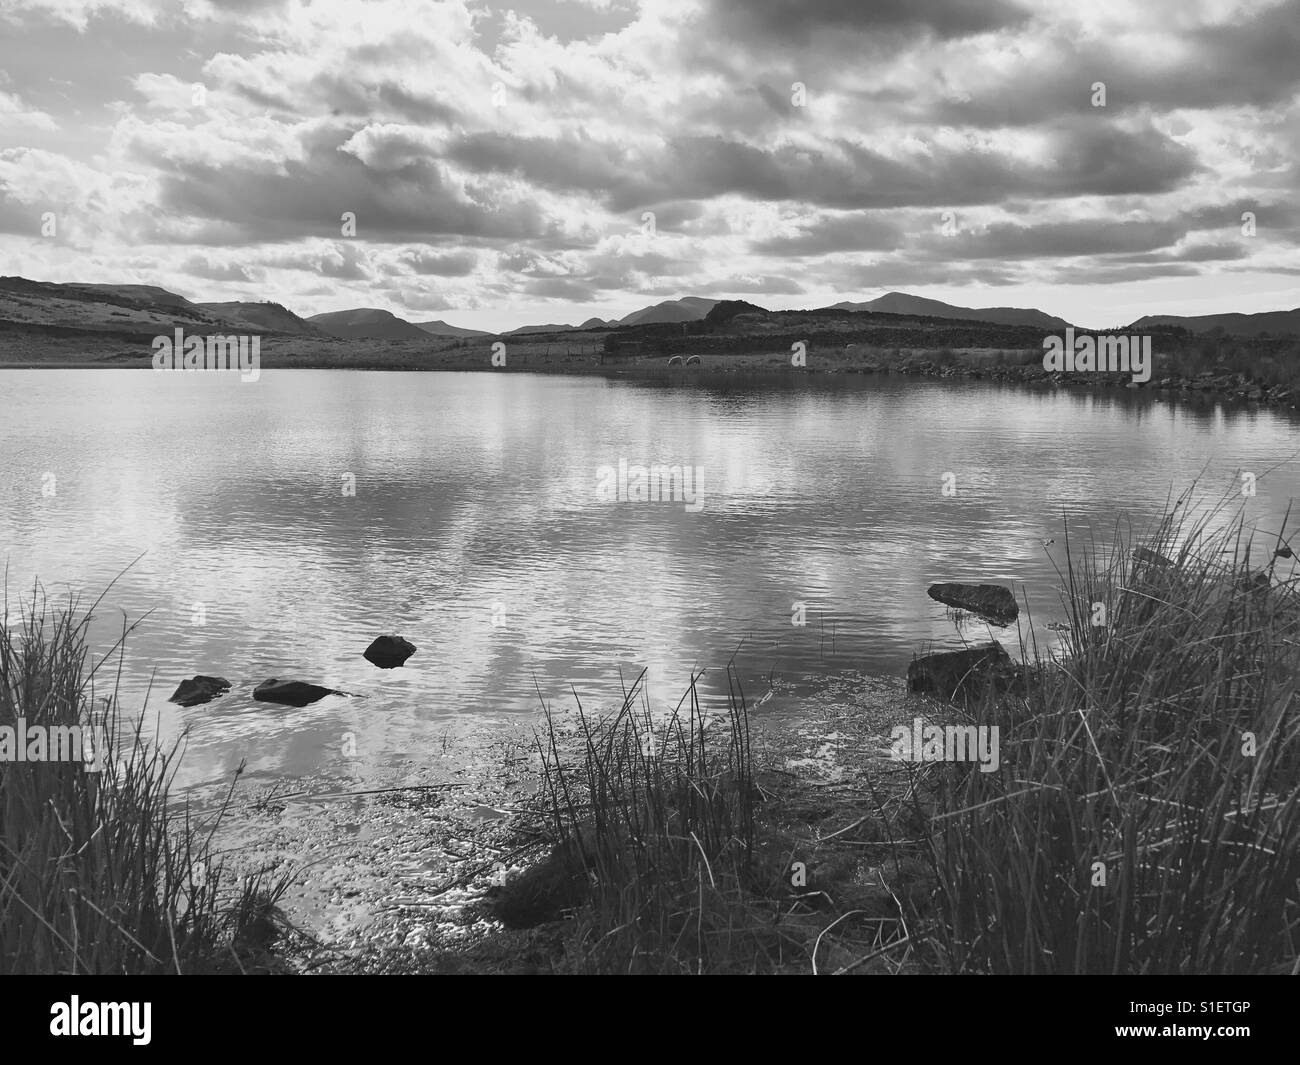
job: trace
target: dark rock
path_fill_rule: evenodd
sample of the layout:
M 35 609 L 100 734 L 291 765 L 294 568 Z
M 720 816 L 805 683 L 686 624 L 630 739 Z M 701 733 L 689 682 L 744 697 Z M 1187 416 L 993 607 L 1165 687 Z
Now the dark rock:
M 183 680 L 169 700 L 184 707 L 188 707 L 205 703 L 229 690 L 232 686 L 229 681 L 220 677 L 198 675 L 190 680 Z
M 1238 580 L 1237 586 L 1241 591 L 1250 592 L 1267 592 L 1271 587 L 1271 579 L 1268 573 L 1264 571 L 1259 571 L 1252 574 L 1245 574 Z
M 1023 671 L 1018 668 L 998 640 L 982 647 L 930 654 L 914 660 L 908 668 L 908 686 L 910 691 L 929 693 L 946 700 L 962 701 L 977 700 L 990 692 L 996 694 L 1023 691 L 1024 685 Z
M 347 694 L 342 692 L 305 682 L 270 678 L 257 686 L 252 694 L 256 700 L 276 703 L 298 707 L 305 706 L 331 694 Z
M 416 651 L 416 647 L 401 636 L 383 635 L 376 638 L 363 653 L 364 657 L 379 668 L 388 669 L 399 667 Z
M 928 594 L 932 599 L 970 612 L 1002 626 L 1010 624 L 1018 616 L 1018 604 L 1010 589 L 996 585 L 970 585 L 958 583 L 940 583 L 929 586 Z
M 1156 551 L 1140 546 L 1133 551 L 1133 556 L 1137 561 L 1147 563 L 1154 566 L 1167 567 L 1174 565 L 1173 561 Z
M 495 917 L 508 928 L 516 929 L 529 928 L 561 919 L 566 911 L 576 908 L 588 897 L 590 885 L 579 844 L 572 838 L 554 847 L 545 859 L 507 880 L 504 885 L 488 890 L 487 905 Z

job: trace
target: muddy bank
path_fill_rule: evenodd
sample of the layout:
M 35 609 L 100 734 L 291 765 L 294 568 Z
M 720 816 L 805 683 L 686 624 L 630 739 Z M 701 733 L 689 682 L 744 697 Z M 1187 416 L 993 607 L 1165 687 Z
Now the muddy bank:
M 509 931 L 494 916 L 490 899 L 495 889 L 545 856 L 551 836 L 535 802 L 540 764 L 531 725 L 481 737 L 469 737 L 431 755 L 420 769 L 379 775 L 343 786 L 337 780 L 309 779 L 251 790 L 239 796 L 220 841 L 241 866 L 297 870 L 294 886 L 280 904 L 286 920 L 303 935 L 285 935 L 279 949 L 287 967 L 299 973 L 567 972 L 565 922 Z M 905 680 L 852 674 L 827 679 L 813 674 L 777 682 L 753 704 L 751 719 L 756 783 L 762 789 L 766 845 L 805 865 L 813 904 L 790 916 L 786 930 L 791 936 L 818 937 L 844 907 L 878 913 L 874 926 L 850 921 L 821 941 L 817 957 L 833 970 L 864 954 L 860 939 L 896 916 L 891 893 L 918 881 L 918 870 L 887 868 L 883 852 L 875 851 L 879 802 L 905 785 L 914 768 L 890 760 L 890 730 L 944 713 L 935 703 L 907 692 Z M 861 971 L 894 971 L 899 961 L 881 958 Z M 829 892 L 836 909 L 828 910 L 816 893 Z

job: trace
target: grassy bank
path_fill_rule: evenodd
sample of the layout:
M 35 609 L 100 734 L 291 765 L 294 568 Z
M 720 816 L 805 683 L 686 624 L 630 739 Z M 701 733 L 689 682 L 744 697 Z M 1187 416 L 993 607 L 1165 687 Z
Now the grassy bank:
M 852 800 L 782 780 L 749 741 L 749 710 L 734 686 L 729 714 L 706 722 L 691 692 L 675 713 L 655 722 L 635 687 L 612 716 L 595 721 L 580 713 L 576 740 L 551 719 L 541 741 L 542 807 L 554 844 L 546 859 L 498 892 L 494 909 L 509 925 L 545 928 L 556 972 L 1294 973 L 1300 966 L 1300 610 L 1296 589 L 1277 569 L 1283 533 L 1251 543 L 1237 517 L 1183 518 L 1189 500 L 1179 500 L 1164 523 L 1138 537 L 1120 528 L 1109 544 L 1073 543 L 1061 584 L 1070 634 L 1065 654 L 1027 649 L 1026 688 L 1020 697 L 985 695 L 969 706 L 934 708 L 935 718 L 998 728 L 1002 763 L 995 773 L 964 763 L 889 763 L 859 775 Z
M 847 733 L 864 756 L 837 778 L 792 770 L 733 676 L 726 708 L 705 712 L 693 684 L 677 708 L 651 708 L 638 680 L 607 715 L 547 713 L 534 754 L 536 794 L 500 804 L 517 819 L 499 821 L 424 905 L 451 888 L 505 878 L 467 903 L 466 935 L 419 952 L 397 950 L 365 969 L 341 955 L 331 971 L 532 971 L 570 973 L 1292 973 L 1300 969 L 1300 609 L 1284 528 L 1250 539 L 1239 516 L 1198 506 L 1190 497 L 1176 501 L 1164 522 L 1135 534 L 1122 525 L 1104 542 L 1068 542 L 1059 616 L 1069 629 L 1063 650 L 1025 647 L 1025 684 L 1010 694 L 984 690 L 962 705 L 861 698 L 859 707 L 887 708 L 872 721 L 812 722 L 816 745 Z M 103 694 L 122 659 L 87 657 L 89 613 L 33 600 L 0 634 L 0 725 L 82 725 L 103 705 L 108 741 L 91 773 L 78 764 L 0 761 L 0 962 L 6 972 L 279 972 L 275 939 L 287 927 L 276 909 L 287 881 L 225 872 L 212 846 L 215 819 L 198 825 L 168 795 L 179 750 L 162 751 Z M 929 721 L 997 728 L 1000 758 L 994 772 L 968 762 L 903 762 L 885 758 L 890 726 L 908 725 L 919 705 Z M 465 834 L 463 824 L 431 806 L 412 823 L 436 842 Z M 499 923 L 486 933 L 471 918 L 486 911 Z M 517 853 L 539 859 L 511 874 Z
M 10 973 L 167 973 L 265 971 L 276 966 L 266 949 L 280 930 L 276 902 L 286 885 L 261 874 L 232 877 L 211 850 L 214 823 L 198 824 L 171 802 L 169 791 L 180 749 L 161 750 L 143 733 L 143 715 L 130 720 L 117 709 L 113 658 L 90 661 L 86 647 L 91 611 L 80 611 L 75 603 L 53 608 L 37 593 L 13 615 L 7 604 L 0 640 L 0 727 L 35 735 L 78 737 L 76 746 L 63 747 L 64 760 L 17 760 L 12 749 L 0 764 L 0 970 Z M 81 743 L 94 745 L 90 764 Z M 51 738 L 46 757 L 56 752 Z
M 821 375 L 895 373 L 907 375 L 984 379 L 1035 386 L 1106 387 L 1231 397 L 1269 404 L 1300 406 L 1300 343 L 1290 337 L 1191 336 L 1178 331 L 1155 334 L 1151 381 L 1135 385 L 1128 373 L 1047 373 L 1037 335 L 1022 329 L 984 339 L 978 333 L 931 326 L 895 330 L 899 342 L 881 342 L 879 329 L 845 328 L 839 332 L 770 335 L 763 332 L 682 336 L 663 343 L 663 350 L 630 358 L 603 357 L 607 331 L 502 336 L 504 365 L 497 359 L 496 338 L 405 340 L 400 341 L 274 336 L 262 338 L 261 364 L 264 369 L 320 369 L 513 372 L 666 377 L 708 381 L 716 374 L 756 377 L 774 374 Z M 122 338 L 67 336 L 9 331 L 0 336 L 0 368 L 150 368 L 152 355 L 147 343 L 125 343 Z M 667 367 L 670 352 L 700 354 L 699 368 Z M 805 365 L 791 366 L 791 340 L 807 340 Z M 966 335 L 970 346 L 952 346 L 941 338 Z

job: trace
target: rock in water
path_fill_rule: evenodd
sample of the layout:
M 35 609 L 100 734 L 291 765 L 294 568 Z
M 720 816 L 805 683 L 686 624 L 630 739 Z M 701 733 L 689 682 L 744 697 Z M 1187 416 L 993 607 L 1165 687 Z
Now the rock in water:
M 344 693 L 317 685 L 299 681 L 270 678 L 257 686 L 252 694 L 256 700 L 301 707 L 317 701 L 327 695 Z
M 929 586 L 928 595 L 935 600 L 980 616 L 1001 626 L 1009 625 L 1018 616 L 1018 604 L 1010 589 L 996 585 L 972 585 L 957 583 L 942 583 Z
M 204 703 L 228 691 L 232 684 L 224 678 L 210 676 L 198 675 L 190 680 L 183 680 L 169 700 L 184 707 L 188 707 Z
M 979 699 L 990 690 L 999 693 L 1023 688 L 1023 677 L 1000 642 L 994 641 L 982 647 L 927 655 L 913 661 L 908 670 L 909 691 L 930 693 L 945 700 L 964 700 Z
M 399 667 L 416 651 L 416 647 L 400 636 L 382 635 L 375 639 L 363 653 L 364 657 L 379 668 L 388 669 Z
M 1133 550 L 1133 556 L 1136 561 L 1163 568 L 1175 565 L 1173 561 L 1162 554 L 1146 547 L 1139 546 Z

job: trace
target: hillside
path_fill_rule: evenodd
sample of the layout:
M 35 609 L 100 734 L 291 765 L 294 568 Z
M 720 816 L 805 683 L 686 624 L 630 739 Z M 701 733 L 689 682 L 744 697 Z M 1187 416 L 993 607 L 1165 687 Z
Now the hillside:
M 248 332 L 271 332 L 289 335 L 314 336 L 326 335 L 322 330 L 277 303 L 263 302 L 226 302 L 222 303 L 203 303 L 195 305 L 215 318 Z
M 349 339 L 383 339 L 387 340 L 428 339 L 429 333 L 412 323 L 400 318 L 385 310 L 370 308 L 361 308 L 334 312 L 329 312 L 311 316 L 308 321 L 329 335 Z
M 454 326 L 440 320 L 425 322 L 413 323 L 417 328 L 431 335 L 445 337 L 465 338 L 490 336 L 495 335 L 486 331 Z
M 1260 312 L 1251 314 L 1233 313 L 1197 316 L 1155 315 L 1143 316 L 1126 328 L 1133 330 L 1163 326 L 1173 326 L 1183 328 L 1194 334 L 1206 333 L 1219 328 L 1231 335 L 1255 336 L 1265 333 L 1275 334 L 1300 334 L 1300 308 L 1287 311 Z
M 631 313 L 618 321 L 617 325 L 646 325 L 660 323 L 671 323 L 702 320 L 719 301 L 712 299 L 688 296 L 677 300 L 665 301 L 650 307 Z
M 874 300 L 856 303 L 847 301 L 832 305 L 829 309 L 859 312 L 885 313 L 943 319 L 956 319 L 985 322 L 1002 325 L 1057 329 L 1062 329 L 1071 323 L 1039 310 L 1001 307 L 983 308 L 966 308 L 935 300 L 899 292 L 891 292 Z
M 589 318 L 580 325 L 557 324 L 553 323 L 516 327 L 501 335 L 574 332 L 586 330 L 617 328 L 623 326 L 646 325 L 700 321 L 721 301 L 689 296 L 674 300 L 665 301 L 632 312 L 620 319 L 603 320 L 598 317 Z
M 39 282 L 19 277 L 0 278 L 0 326 L 9 331 L 98 334 L 136 339 L 172 332 L 176 327 L 192 332 L 222 331 L 312 337 L 326 335 L 279 304 L 243 302 L 196 303 L 158 286 Z
M 2 277 L 0 281 L 0 323 L 7 329 L 24 328 L 66 330 L 136 337 L 167 332 L 177 327 L 206 331 L 219 323 L 213 315 L 179 295 L 154 286 L 126 285 L 59 284 L 33 281 L 19 277 Z

